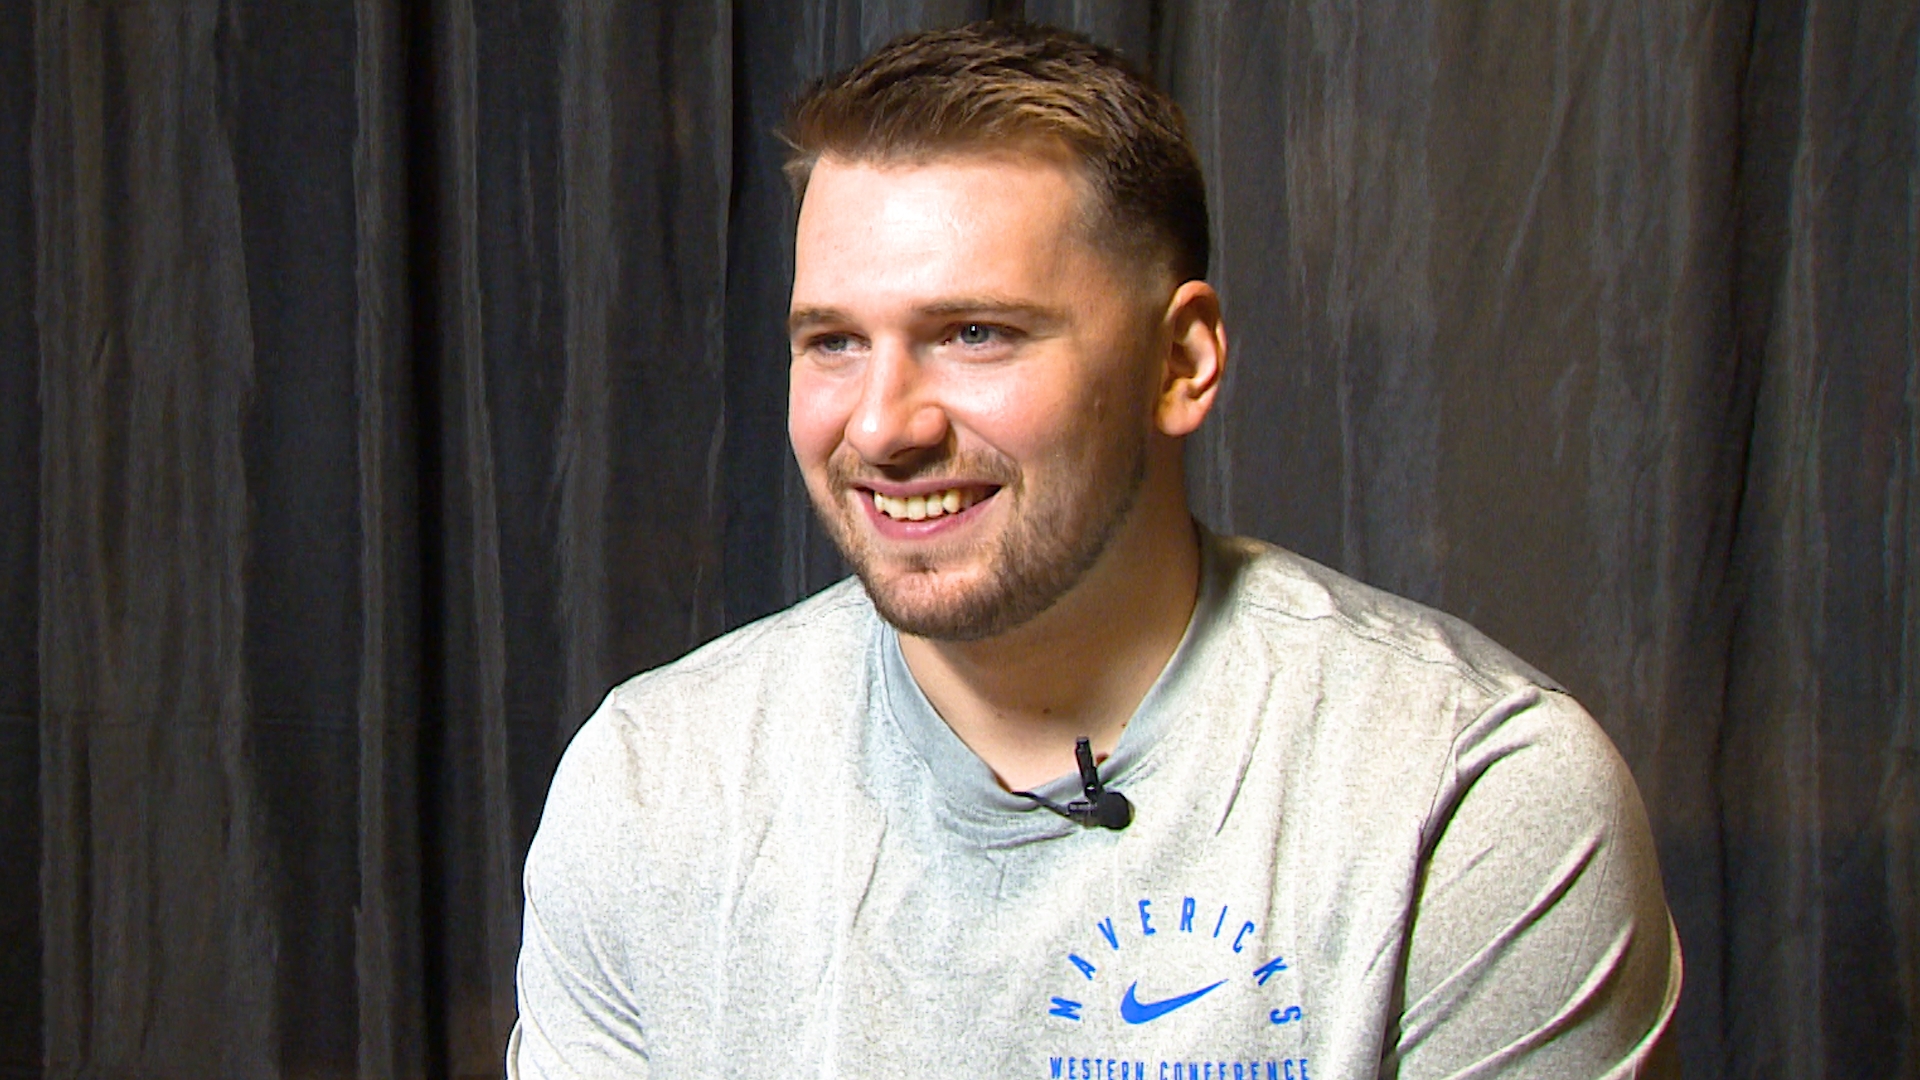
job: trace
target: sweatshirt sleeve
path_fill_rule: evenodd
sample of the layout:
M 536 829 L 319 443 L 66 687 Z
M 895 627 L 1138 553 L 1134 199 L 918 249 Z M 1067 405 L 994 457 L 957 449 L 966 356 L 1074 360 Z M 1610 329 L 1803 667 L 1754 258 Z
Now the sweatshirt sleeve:
M 621 841 L 632 832 L 622 827 L 630 805 L 616 795 L 630 786 L 622 768 L 623 748 L 590 723 L 569 749 L 557 773 L 526 861 L 522 943 L 515 975 L 519 1015 L 506 1050 L 506 1074 L 509 1080 L 563 1080 L 610 1077 L 643 1078 L 650 1074 L 646 1034 L 631 988 L 631 922 L 644 910 L 641 899 L 624 888 L 632 846 Z
M 1433 805 L 1404 972 L 1404 1004 L 1396 1040 L 1387 1050 L 1383 1077 L 1622 1077 L 1664 1075 L 1670 1055 L 1664 1044 L 1681 984 L 1680 953 L 1662 891 L 1655 850 L 1640 798 L 1623 761 L 1592 719 L 1565 694 L 1531 688 L 1504 697 L 1470 723 L 1455 740 Z

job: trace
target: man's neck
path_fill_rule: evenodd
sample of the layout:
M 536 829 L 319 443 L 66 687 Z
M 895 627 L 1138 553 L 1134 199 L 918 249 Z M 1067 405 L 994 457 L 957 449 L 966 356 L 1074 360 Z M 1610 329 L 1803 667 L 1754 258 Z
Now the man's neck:
M 1108 551 L 1073 590 L 1040 616 L 1004 635 L 977 642 L 946 642 L 901 635 L 902 653 L 919 686 L 946 723 L 994 772 L 1010 790 L 1029 790 L 1074 770 L 1073 747 L 1076 737 L 1090 737 L 1097 757 L 1111 752 L 1129 719 L 1179 645 L 1192 615 L 1199 589 L 1199 547 L 1192 523 L 1183 518 L 1179 528 L 1163 529 L 1161 536 L 1132 538 Z

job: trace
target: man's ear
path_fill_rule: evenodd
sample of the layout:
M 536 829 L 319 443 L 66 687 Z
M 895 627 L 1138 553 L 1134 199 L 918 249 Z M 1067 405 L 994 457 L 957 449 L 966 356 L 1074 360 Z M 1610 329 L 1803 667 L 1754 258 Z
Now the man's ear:
M 1168 304 L 1162 330 L 1167 351 L 1155 416 L 1156 425 L 1161 433 L 1174 438 L 1190 434 L 1198 428 L 1215 402 L 1226 362 L 1227 342 L 1218 293 L 1205 281 L 1193 280 L 1178 286 Z

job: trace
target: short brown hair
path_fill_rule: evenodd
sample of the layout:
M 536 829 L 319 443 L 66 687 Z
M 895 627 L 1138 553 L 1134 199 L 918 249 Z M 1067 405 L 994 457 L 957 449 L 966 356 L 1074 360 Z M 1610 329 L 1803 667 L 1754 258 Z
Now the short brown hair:
M 1069 31 L 1027 23 L 992 21 L 898 38 L 850 70 L 814 81 L 789 110 L 782 137 L 793 150 L 784 168 L 797 200 L 803 197 L 811 170 L 823 155 L 855 161 L 918 159 L 994 146 L 1063 143 L 1080 165 L 1095 197 L 1093 233 L 1144 263 L 1163 262 L 1179 281 L 1205 277 L 1209 255 L 1208 222 L 1203 179 L 1178 106 L 1117 53 Z

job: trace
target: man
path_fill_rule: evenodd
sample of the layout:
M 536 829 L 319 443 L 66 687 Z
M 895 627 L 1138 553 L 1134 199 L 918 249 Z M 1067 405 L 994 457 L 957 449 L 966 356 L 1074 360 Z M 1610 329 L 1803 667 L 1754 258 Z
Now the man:
M 988 25 L 909 38 L 809 92 L 789 119 L 798 215 L 791 313 L 790 437 L 811 498 L 858 576 L 615 690 L 566 753 L 527 864 L 519 1023 L 509 1050 L 509 1076 L 760 1075 L 1227 1078 L 1630 1075 L 1648 1068 L 1679 993 L 1679 961 L 1644 815 L 1625 768 L 1599 729 L 1560 689 L 1457 621 L 1379 593 L 1278 549 L 1199 531 L 1185 504 L 1181 445 L 1214 404 L 1227 352 L 1219 299 L 1208 285 L 1205 193 L 1176 108 L 1104 50 L 1057 31 Z

